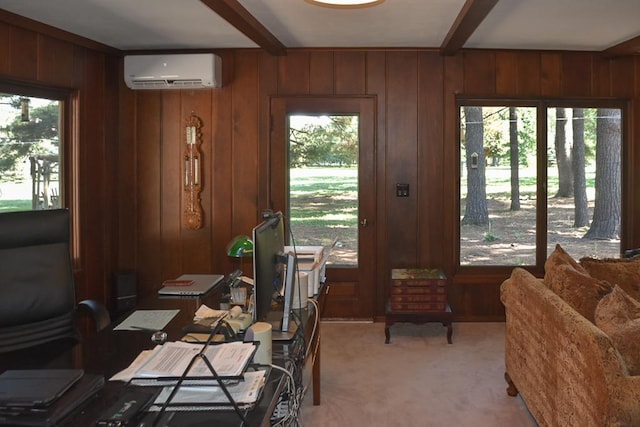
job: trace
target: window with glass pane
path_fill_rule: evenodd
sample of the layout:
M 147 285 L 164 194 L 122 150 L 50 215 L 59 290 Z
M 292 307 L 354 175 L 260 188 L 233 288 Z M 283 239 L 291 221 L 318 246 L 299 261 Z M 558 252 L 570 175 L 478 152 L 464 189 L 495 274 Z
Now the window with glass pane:
M 496 266 L 543 265 L 545 259 L 536 259 L 536 253 L 550 254 L 558 243 L 575 259 L 587 256 L 603 258 L 620 256 L 622 154 L 622 108 L 598 108 L 581 105 L 552 106 L 548 103 L 541 102 L 526 107 L 511 105 L 461 105 L 460 111 L 460 266 Z M 543 120 L 547 130 L 546 135 L 537 134 L 537 120 Z M 546 182 L 540 186 L 539 171 L 546 169 Z M 539 212 L 546 212 L 546 217 L 539 218 Z
M 571 108 L 555 107 L 547 109 L 547 121 L 549 148 L 547 206 L 547 255 L 552 252 L 556 244 L 560 244 L 570 254 L 577 259 L 588 256 L 595 257 L 620 257 L 621 197 L 621 150 L 622 146 L 621 123 L 621 110 L 608 108 Z
M 297 246 L 324 246 L 333 248 L 327 263 L 333 267 L 352 267 L 358 265 L 358 115 L 289 115 L 289 152 L 288 156 L 289 168 L 289 203 L 290 227 Z
M 535 265 L 537 180 L 536 165 L 536 109 L 531 107 L 488 106 L 463 106 L 460 110 L 461 159 L 460 196 L 460 265 Z
M 61 208 L 61 181 L 60 115 L 61 101 L 0 92 L 0 212 Z

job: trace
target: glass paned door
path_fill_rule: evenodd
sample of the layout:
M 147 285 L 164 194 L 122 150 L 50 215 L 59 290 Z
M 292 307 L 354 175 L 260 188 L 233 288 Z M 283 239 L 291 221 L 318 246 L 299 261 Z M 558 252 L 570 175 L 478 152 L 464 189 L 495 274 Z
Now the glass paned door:
M 332 267 L 355 267 L 358 263 L 358 115 L 324 115 L 320 116 L 300 115 L 289 115 L 288 169 L 289 177 L 289 210 L 292 236 L 296 245 L 307 246 L 322 246 L 331 248 L 328 265 Z

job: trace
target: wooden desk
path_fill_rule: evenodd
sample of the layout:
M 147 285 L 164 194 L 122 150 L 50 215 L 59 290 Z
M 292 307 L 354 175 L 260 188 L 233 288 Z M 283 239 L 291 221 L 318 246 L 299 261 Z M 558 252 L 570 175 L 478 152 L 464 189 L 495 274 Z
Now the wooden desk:
M 95 373 L 104 375 L 106 382 L 105 387 L 94 397 L 64 421 L 60 426 L 89 426 L 94 425 L 99 416 L 118 400 L 127 386 L 120 382 L 109 382 L 109 378 L 129 365 L 140 352 L 154 347 L 150 331 L 116 331 L 109 327 L 82 343 L 60 342 L 45 345 L 8 355 L 0 355 L 0 372 L 9 369 L 63 368 L 82 368 L 88 373 Z M 168 341 L 177 341 L 184 335 L 181 327 L 191 323 L 197 304 L 192 298 L 158 298 L 154 296 L 138 304 L 137 309 L 181 309 L 164 330 L 168 335 Z M 277 369 L 272 369 L 262 396 L 255 409 L 246 412 L 247 425 L 255 426 L 270 425 L 270 419 L 286 383 L 286 375 Z M 214 421 L 217 426 L 231 425 L 236 426 L 240 425 L 240 418 L 232 411 L 177 412 L 170 424 L 176 426 L 209 425 Z M 319 358 L 314 358 L 313 375 L 314 402 L 320 399 L 319 373 Z M 319 329 L 316 328 L 316 342 L 312 341 L 312 346 L 316 345 L 319 355 Z M 279 347 L 287 344 L 272 343 L 274 352 L 283 350 Z M 118 324 L 123 319 L 114 320 L 114 326 Z M 208 303 L 205 298 L 197 303 Z

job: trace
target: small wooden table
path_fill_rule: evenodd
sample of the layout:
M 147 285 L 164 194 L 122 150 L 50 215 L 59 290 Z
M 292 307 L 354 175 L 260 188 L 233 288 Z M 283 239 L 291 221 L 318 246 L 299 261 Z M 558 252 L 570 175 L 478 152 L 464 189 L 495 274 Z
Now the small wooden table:
M 452 345 L 452 323 L 453 317 L 447 295 L 447 279 L 442 270 L 438 269 L 392 269 L 391 276 L 391 292 L 386 304 L 385 317 L 385 344 L 390 343 L 390 327 L 397 322 L 408 322 L 418 324 L 430 322 L 441 322 L 447 329 L 447 342 Z

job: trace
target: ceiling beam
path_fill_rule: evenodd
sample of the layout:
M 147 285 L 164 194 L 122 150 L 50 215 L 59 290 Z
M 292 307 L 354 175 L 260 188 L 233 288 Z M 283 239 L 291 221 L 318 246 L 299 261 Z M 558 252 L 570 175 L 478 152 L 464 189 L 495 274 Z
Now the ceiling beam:
M 444 40 L 440 48 L 441 55 L 455 55 L 462 47 L 471 35 L 485 18 L 496 4 L 499 0 L 466 0 L 464 5 Z
M 273 55 L 280 56 L 286 55 L 286 47 L 272 34 L 252 15 L 236 0 L 200 0 L 207 6 L 263 49 Z
M 639 54 L 640 52 L 640 36 L 637 36 L 601 51 L 602 56 L 606 58 Z

